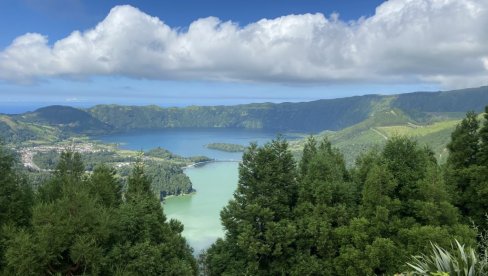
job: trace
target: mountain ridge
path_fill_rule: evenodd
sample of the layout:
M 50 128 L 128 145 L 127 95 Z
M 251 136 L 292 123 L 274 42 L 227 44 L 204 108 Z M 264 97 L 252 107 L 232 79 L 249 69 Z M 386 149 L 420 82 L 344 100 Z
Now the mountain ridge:
M 481 112 L 488 101 L 488 85 L 483 87 L 437 92 L 416 92 L 393 95 L 378 95 L 374 94 L 333 99 L 326 99 L 296 103 L 257 103 L 228 106 L 191 106 L 182 108 L 172 107 L 166 108 L 153 105 L 146 106 L 98 105 L 84 109 L 57 105 L 40 108 L 34 111 L 15 115 L 1 115 L 0 126 L 3 136 L 19 133 L 30 139 L 38 135 L 46 135 L 53 128 L 67 133 L 92 135 L 171 128 L 258 128 L 278 132 L 319 133 L 326 130 L 339 131 L 366 122 L 371 122 L 373 117 L 375 126 L 399 125 L 410 123 L 419 125 L 460 118 L 469 110 Z M 50 126 L 39 130 L 38 126 Z

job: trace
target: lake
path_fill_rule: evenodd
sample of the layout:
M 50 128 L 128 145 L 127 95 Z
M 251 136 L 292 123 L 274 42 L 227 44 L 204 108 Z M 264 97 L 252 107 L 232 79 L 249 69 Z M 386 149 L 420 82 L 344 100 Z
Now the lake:
M 223 236 L 223 230 L 220 221 L 220 211 L 228 202 L 232 197 L 237 186 L 238 176 L 238 162 L 213 162 L 201 167 L 186 169 L 185 172 L 191 180 L 194 188 L 198 191 L 195 194 L 175 197 L 166 198 L 164 205 L 164 211 L 168 218 L 174 218 L 180 220 L 185 226 L 183 234 L 195 251 L 197 253 L 211 245 L 217 238 Z
M 200 167 L 184 169 L 197 192 L 190 195 L 166 198 L 163 208 L 168 219 L 175 218 L 184 223 L 184 236 L 197 253 L 206 248 L 218 238 L 223 236 L 223 231 L 220 221 L 220 211 L 232 197 L 238 183 L 238 162 L 212 162 Z M 108 143 L 117 143 L 120 148 L 136 150 L 146 150 L 160 146 L 167 149 L 176 154 L 186 157 L 200 155 L 204 155 L 217 160 L 240 160 L 243 153 L 231 153 L 208 149 L 204 146 L 210 143 L 219 142 L 246 145 L 253 141 L 262 144 L 275 138 L 277 134 L 260 130 L 234 129 L 168 129 L 168 130 L 123 134 L 118 134 L 96 137 L 96 139 Z M 290 140 L 293 136 L 284 136 Z
M 153 148 L 160 147 L 167 149 L 176 154 L 186 157 L 202 155 L 218 160 L 240 160 L 242 153 L 232 153 L 209 149 L 204 146 L 211 143 L 229 143 L 247 146 L 251 142 L 255 142 L 262 144 L 276 137 L 275 133 L 265 131 L 256 129 L 234 129 L 214 128 L 210 129 L 204 128 L 180 128 L 178 129 L 167 129 L 155 131 L 137 132 L 108 135 L 94 137 L 94 139 L 100 140 L 106 143 L 112 143 L 119 144 L 120 148 L 136 150 L 148 150 Z M 294 138 L 291 136 L 285 136 L 288 138 Z

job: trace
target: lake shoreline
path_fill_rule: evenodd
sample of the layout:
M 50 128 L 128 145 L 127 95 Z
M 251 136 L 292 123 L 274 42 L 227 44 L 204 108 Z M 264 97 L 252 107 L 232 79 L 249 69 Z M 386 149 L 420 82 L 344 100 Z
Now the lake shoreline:
M 228 160 L 212 160 L 197 162 L 187 165 L 182 167 L 183 172 L 184 171 L 187 169 L 202 167 L 208 164 L 222 162 L 240 162 L 243 160 L 230 159 L 226 159 Z

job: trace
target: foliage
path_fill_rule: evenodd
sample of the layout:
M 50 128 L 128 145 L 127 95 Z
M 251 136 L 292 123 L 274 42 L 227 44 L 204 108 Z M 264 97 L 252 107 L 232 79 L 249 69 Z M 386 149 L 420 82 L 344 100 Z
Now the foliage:
M 488 229 L 488 225 L 485 219 L 486 213 L 488 209 L 488 201 L 478 199 L 488 197 L 488 160 L 485 153 L 488 152 L 488 144 L 486 138 L 486 133 L 488 133 L 488 124 L 486 119 L 481 127 L 478 117 L 472 112 L 468 112 L 466 116 L 451 135 L 451 140 L 448 146 L 449 152 L 445 172 L 445 176 L 452 190 L 455 204 L 460 210 L 467 223 L 472 221 L 482 229 Z
M 8 227 L 29 227 L 32 213 L 33 197 L 33 192 L 25 177 L 18 172 L 15 168 L 15 163 L 16 161 L 12 155 L 4 149 L 4 148 L 0 141 L 0 274 L 5 262 L 4 256 L 8 235 Z
M 444 275 L 443 273 L 450 275 L 463 275 L 467 276 L 484 275 L 488 274 L 488 267 L 484 266 L 480 261 L 475 250 L 471 248 L 466 248 L 456 240 L 454 245 L 452 247 L 452 253 L 436 244 L 432 244 L 432 250 L 430 255 L 423 254 L 418 256 L 414 256 L 412 263 L 408 263 L 409 266 L 414 269 L 414 275 Z
M 188 194 L 194 191 L 190 180 L 183 172 L 181 165 L 172 162 L 193 162 L 202 160 L 206 161 L 208 158 L 199 158 L 195 157 L 190 159 L 177 156 L 166 150 L 161 148 L 157 148 L 143 154 L 144 156 L 158 158 L 154 160 L 150 159 L 145 162 L 145 170 L 147 175 L 151 180 L 151 188 L 156 196 L 162 200 L 165 196 L 172 195 Z M 130 164 L 136 162 L 136 157 L 119 155 L 116 151 L 98 151 L 81 154 L 81 159 L 84 165 L 84 170 L 91 171 L 95 171 L 97 164 Z M 55 170 L 60 158 L 58 152 L 53 150 L 36 154 L 33 159 L 35 164 L 44 169 Z M 131 170 L 130 166 L 119 166 L 115 171 L 121 178 L 122 187 L 126 187 L 127 178 L 130 174 Z
M 15 214 L 7 214 L 6 222 L 15 219 L 18 223 L 25 221 L 24 225 L 10 223 L 1 228 L 1 248 L 5 250 L 5 266 L 0 266 L 0 274 L 11 275 L 40 275 L 44 274 L 77 275 L 81 274 L 96 275 L 133 274 L 156 275 L 196 275 L 196 265 L 191 250 L 181 235 L 183 227 L 178 221 L 167 222 L 158 199 L 153 194 L 150 182 L 141 163 L 137 163 L 128 179 L 128 190 L 123 201 L 120 180 L 116 177 L 115 170 L 104 165 L 97 166 L 91 175 L 86 175 L 80 154 L 73 152 L 63 152 L 51 177 L 38 191 L 37 199 L 32 210 L 32 217 L 28 214 L 26 219 L 17 218 Z M 13 197 L 14 204 L 26 203 L 22 199 Z
M 150 161 L 145 163 L 145 174 L 149 178 L 151 185 L 151 189 L 156 196 L 162 200 L 165 197 L 171 195 L 176 195 L 187 194 L 193 192 L 192 184 L 187 175 L 185 175 L 181 167 L 177 165 L 167 162 L 152 162 Z M 118 170 L 120 175 L 124 177 L 128 176 L 130 171 L 130 167 L 123 167 Z
M 255 275 L 272 274 L 283 274 L 290 266 L 290 257 L 293 253 L 292 246 L 296 230 L 292 222 L 292 212 L 297 200 L 297 189 L 295 164 L 286 142 L 280 138 L 262 147 L 252 144 L 243 155 L 243 160 L 239 167 L 240 178 L 235 196 L 224 209 L 221 213 L 222 222 L 226 232 L 225 240 L 219 240 L 208 250 L 206 260 L 211 275 L 231 274 L 238 274 L 243 273 Z
M 225 238 L 217 240 L 203 256 L 203 267 L 207 274 L 213 275 L 246 273 L 256 275 L 281 274 L 285 272 L 298 275 L 390 275 L 405 269 L 405 263 L 412 254 L 429 251 L 429 241 L 445 247 L 452 238 L 473 246 L 476 233 L 466 225 L 461 224 L 458 210 L 451 204 L 449 191 L 445 185 L 441 169 L 437 164 L 431 150 L 419 146 L 414 140 L 404 137 L 394 137 L 388 140 L 382 150 L 374 150 L 360 157 L 355 168 L 348 170 L 342 155 L 328 140 L 317 141 L 312 136 L 305 144 L 301 160 L 297 167 L 297 172 L 291 168 L 284 170 L 289 151 L 285 145 L 280 146 L 285 152 L 278 153 L 270 149 L 283 142 L 278 140 L 261 148 L 254 145 L 245 152 L 240 171 L 239 187 L 233 198 L 220 214 L 226 232 Z M 292 185 L 285 185 L 293 179 L 297 182 Z M 277 183 L 285 186 L 276 191 Z M 286 193 L 285 187 L 295 187 Z
M 200 156 L 184 157 L 174 154 L 164 148 L 158 147 L 145 152 L 144 153 L 145 156 L 160 158 L 166 160 L 179 162 L 184 163 L 189 161 L 197 163 L 200 162 L 212 161 L 213 160 L 205 156 Z
M 243 151 L 247 148 L 244 146 L 236 144 L 222 143 L 211 143 L 206 145 L 207 148 L 217 150 L 228 152 L 245 152 Z

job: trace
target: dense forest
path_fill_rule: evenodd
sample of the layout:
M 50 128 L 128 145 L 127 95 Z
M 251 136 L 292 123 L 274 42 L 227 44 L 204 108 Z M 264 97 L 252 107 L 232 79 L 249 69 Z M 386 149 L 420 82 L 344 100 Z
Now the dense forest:
M 187 161 L 195 162 L 206 161 L 210 159 L 203 157 L 184 158 L 161 148 L 156 148 L 145 152 L 140 152 L 141 157 L 145 159 L 145 171 L 151 181 L 151 188 L 155 195 L 162 201 L 166 196 L 173 195 L 189 194 L 194 191 L 190 179 L 184 173 L 180 164 L 169 162 L 174 161 L 182 162 Z M 119 155 L 114 151 L 99 151 L 84 153 L 81 158 L 85 171 L 90 172 L 94 171 L 98 164 L 108 164 L 121 163 L 125 166 L 116 167 L 117 176 L 119 176 L 124 190 L 127 188 L 127 184 L 131 169 L 129 165 L 135 161 L 138 157 L 123 156 Z M 49 151 L 40 152 L 33 156 L 34 163 L 41 169 L 50 171 L 55 170 L 60 158 L 60 153 L 54 150 Z M 147 158 L 149 157 L 157 157 L 157 161 Z M 31 176 L 36 174 L 36 172 L 30 172 Z
M 262 147 L 253 145 L 245 152 L 239 170 L 239 184 L 233 200 L 221 211 L 221 220 L 226 231 L 225 237 L 216 241 L 201 257 L 205 274 L 214 275 L 388 275 L 409 271 L 421 275 L 465 275 L 488 275 L 488 259 L 486 248 L 488 177 L 488 115 L 481 127 L 475 113 L 469 113 L 453 133 L 448 148 L 451 153 L 445 166 L 438 166 L 431 150 L 420 146 L 413 140 L 403 137 L 391 138 L 382 149 L 374 149 L 358 158 L 354 168 L 347 170 L 342 154 L 331 146 L 327 140 L 320 141 L 310 138 L 304 149 L 302 159 L 296 165 L 286 141 L 279 139 Z
M 243 152 L 246 148 L 247 147 L 238 144 L 224 143 L 211 143 L 206 145 L 206 147 L 210 149 L 218 150 L 226 152 Z
M 151 188 L 150 175 L 141 161 L 132 166 L 125 192 L 113 169 L 104 165 L 95 166 L 93 173 L 86 175 L 81 155 L 74 152 L 63 152 L 49 178 L 38 189 L 33 189 L 28 180 L 18 168 L 14 156 L 5 149 L 0 149 L 0 274 L 11 275 L 135 275 L 296 275 L 391 275 L 398 273 L 417 275 L 486 275 L 488 271 L 487 247 L 488 173 L 488 107 L 482 121 L 471 111 L 455 129 L 448 144 L 449 156 L 445 165 L 439 166 L 431 149 L 419 145 L 415 140 L 400 136 L 389 139 L 382 148 L 374 148 L 358 157 L 354 167 L 347 167 L 341 152 L 334 148 L 328 140 L 309 138 L 297 164 L 285 139 L 279 138 L 261 147 L 253 144 L 245 150 L 239 169 L 239 184 L 233 198 L 220 214 L 226 234 L 200 255 L 198 265 L 182 235 L 183 225 L 175 220 L 167 221 L 161 207 Z
M 61 156 L 55 170 L 47 181 L 34 192 L 24 176 L 16 170 L 13 157 L 2 148 L 0 157 L 0 274 L 7 275 L 196 275 L 196 264 L 191 250 L 181 235 L 183 227 L 177 220 L 166 221 L 161 205 L 151 189 L 151 183 L 144 170 L 142 163 L 135 164 L 127 182 L 127 191 L 122 195 L 122 186 L 113 169 L 103 165 L 97 166 L 91 175 L 85 175 L 80 153 L 64 152 Z

